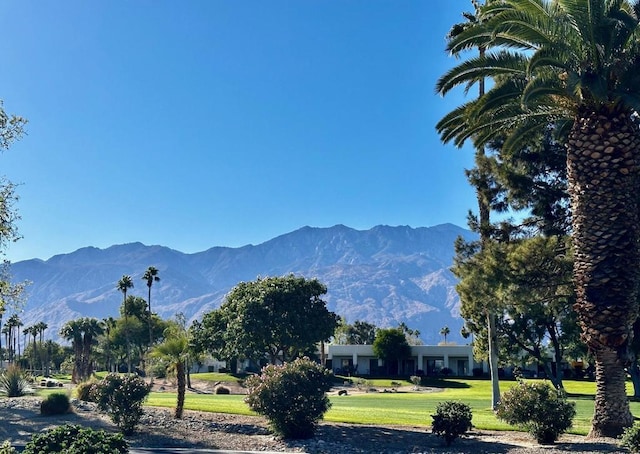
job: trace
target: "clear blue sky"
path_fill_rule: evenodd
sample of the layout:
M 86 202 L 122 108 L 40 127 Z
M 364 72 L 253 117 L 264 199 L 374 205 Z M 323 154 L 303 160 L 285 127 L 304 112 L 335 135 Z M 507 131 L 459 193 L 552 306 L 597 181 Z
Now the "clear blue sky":
M 437 78 L 456 62 L 444 52 L 446 31 L 471 8 L 470 0 L 204 0 L 200 1 L 118 0 L 101 1 L 5 0 L 0 6 L 0 95 L 6 111 L 29 118 L 28 135 L 0 157 L 0 173 L 19 184 L 19 229 L 24 238 L 7 249 L 7 257 L 13 261 L 70 252 L 85 246 L 101 247 L 137 241 L 195 253 L 213 246 L 256 244 L 306 225 L 324 227 L 340 224 L 363 230 L 379 224 L 420 227 L 449 222 L 466 227 L 466 213 L 476 202 L 463 170 L 472 166 L 472 152 L 440 144 L 434 124 L 462 100 L 462 93 L 440 98 L 433 89 Z

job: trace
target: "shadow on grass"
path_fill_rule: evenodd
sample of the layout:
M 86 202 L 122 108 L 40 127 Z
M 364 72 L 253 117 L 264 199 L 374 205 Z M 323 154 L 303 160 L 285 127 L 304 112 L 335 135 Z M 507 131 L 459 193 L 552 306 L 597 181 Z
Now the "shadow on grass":
M 467 383 L 456 381 L 452 379 L 428 378 L 423 378 L 420 386 L 425 386 L 429 387 L 446 389 L 445 388 L 457 389 L 461 389 L 470 388 L 471 386 Z

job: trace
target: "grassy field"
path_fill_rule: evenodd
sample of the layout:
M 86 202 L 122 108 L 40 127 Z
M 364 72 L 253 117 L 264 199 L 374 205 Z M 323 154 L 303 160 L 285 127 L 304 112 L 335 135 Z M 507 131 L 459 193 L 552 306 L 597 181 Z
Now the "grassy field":
M 438 403 L 446 400 L 455 400 L 463 402 L 472 407 L 474 426 L 480 429 L 499 430 L 513 430 L 513 428 L 497 420 L 490 407 L 491 401 L 491 383 L 487 380 L 446 379 L 434 381 L 428 384 L 440 389 L 435 392 L 390 392 L 352 393 L 347 396 L 331 396 L 332 407 L 324 417 L 327 421 L 363 424 L 430 426 L 431 417 Z M 595 392 L 595 383 L 567 380 L 564 384 L 570 400 L 576 403 L 577 414 L 570 432 L 584 435 L 588 432 L 594 407 L 593 397 Z M 187 394 L 185 408 L 193 410 L 248 415 L 253 415 L 240 395 Z M 171 407 L 175 406 L 176 397 L 175 393 L 151 393 L 146 405 Z M 391 380 L 368 380 L 366 385 L 379 389 L 392 389 Z M 231 376 L 226 380 L 211 374 L 198 374 L 191 377 L 200 380 L 203 375 L 207 380 L 225 382 L 238 380 Z M 632 402 L 631 408 L 634 415 L 640 415 L 640 403 Z M 501 393 L 516 383 L 512 381 L 503 381 L 501 385 Z M 403 386 L 409 386 L 410 382 L 402 382 Z

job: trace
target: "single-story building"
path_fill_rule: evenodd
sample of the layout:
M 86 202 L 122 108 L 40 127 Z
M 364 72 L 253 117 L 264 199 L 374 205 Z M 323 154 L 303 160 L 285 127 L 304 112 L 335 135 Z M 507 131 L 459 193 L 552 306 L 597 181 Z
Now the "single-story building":
M 384 362 L 374 354 L 372 345 L 329 345 L 327 349 L 327 357 L 326 366 L 337 374 L 378 375 L 436 375 L 447 369 L 450 374 L 458 376 L 472 376 L 474 367 L 483 367 L 473 361 L 473 346 L 467 345 L 445 344 L 447 345 L 429 345 L 411 346 L 411 356 L 405 360 Z

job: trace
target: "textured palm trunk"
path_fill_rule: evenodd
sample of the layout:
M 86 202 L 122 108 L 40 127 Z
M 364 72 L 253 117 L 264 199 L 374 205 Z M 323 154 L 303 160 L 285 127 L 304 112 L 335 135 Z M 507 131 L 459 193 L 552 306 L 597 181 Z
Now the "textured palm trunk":
M 571 197 L 573 237 L 575 252 L 574 275 L 577 297 L 575 306 L 585 342 L 596 358 L 597 384 L 595 411 L 590 436 L 616 436 L 632 423 L 624 382 L 624 367 L 629 362 L 628 347 L 633 335 L 633 326 L 638 314 L 639 249 L 638 158 L 640 151 L 640 139 L 637 127 L 632 122 L 629 112 L 610 112 L 606 107 L 598 111 L 581 111 L 569 138 L 567 165 L 568 169 L 569 193 Z
M 186 388 L 185 371 L 184 361 L 180 360 L 175 363 L 176 368 L 177 386 L 177 402 L 174 416 L 178 419 L 182 418 L 184 405 Z

